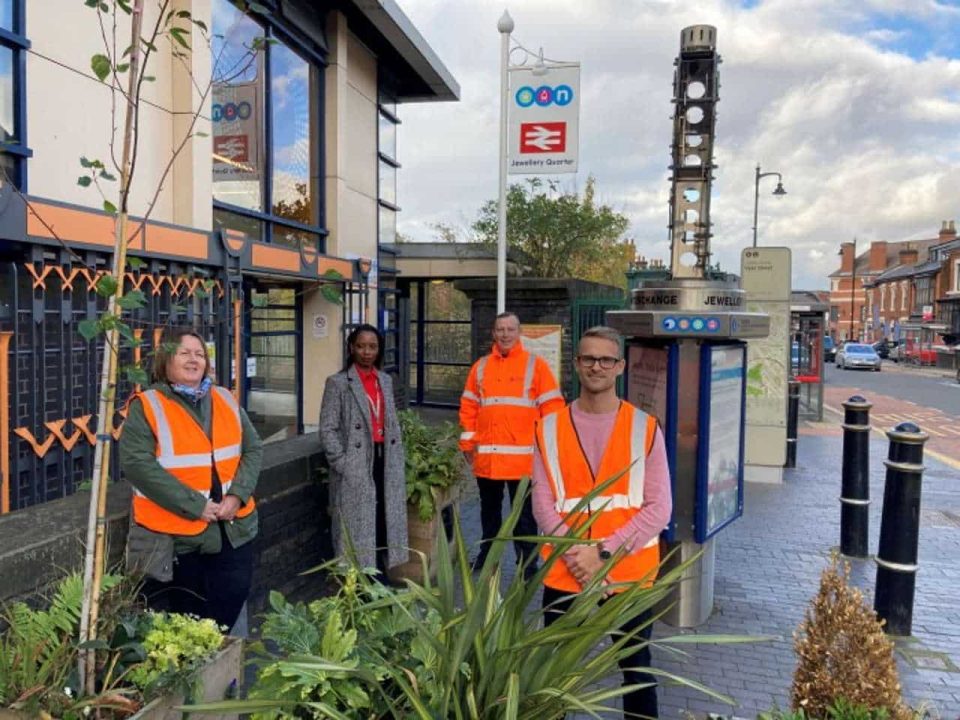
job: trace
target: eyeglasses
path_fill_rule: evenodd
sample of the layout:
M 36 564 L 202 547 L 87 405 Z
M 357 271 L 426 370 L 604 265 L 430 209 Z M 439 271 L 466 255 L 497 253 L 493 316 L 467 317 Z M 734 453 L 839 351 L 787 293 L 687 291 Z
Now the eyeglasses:
M 620 360 L 619 358 L 610 356 L 599 357 L 584 355 L 578 355 L 576 358 L 578 364 L 585 368 L 592 368 L 599 363 L 600 369 L 609 370 L 614 368 Z

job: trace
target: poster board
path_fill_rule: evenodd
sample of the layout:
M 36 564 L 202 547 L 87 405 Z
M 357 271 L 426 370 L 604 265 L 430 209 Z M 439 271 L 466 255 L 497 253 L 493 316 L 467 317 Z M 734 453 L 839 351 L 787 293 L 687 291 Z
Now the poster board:
M 562 326 L 549 324 L 522 324 L 521 329 L 521 335 L 524 348 L 528 351 L 543 358 L 551 369 L 558 384 L 562 387 Z
M 626 400 L 646 413 L 656 417 L 664 436 L 670 474 L 672 497 L 676 497 L 677 402 L 678 392 L 678 347 L 674 344 L 660 346 L 629 344 L 626 350 Z M 663 536 L 667 542 L 673 542 L 676 534 L 676 507 Z
M 746 385 L 746 345 L 742 343 L 720 345 L 704 345 L 701 349 L 699 432 L 694 533 L 696 542 L 702 543 L 743 514 L 743 487 Z

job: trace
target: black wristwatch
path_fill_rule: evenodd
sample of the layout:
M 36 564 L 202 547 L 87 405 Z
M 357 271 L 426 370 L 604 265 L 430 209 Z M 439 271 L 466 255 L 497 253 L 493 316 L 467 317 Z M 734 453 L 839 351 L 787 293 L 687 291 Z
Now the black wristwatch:
M 598 552 L 599 558 L 603 561 L 607 561 L 612 557 L 612 553 L 604 547 L 602 542 L 598 544 Z

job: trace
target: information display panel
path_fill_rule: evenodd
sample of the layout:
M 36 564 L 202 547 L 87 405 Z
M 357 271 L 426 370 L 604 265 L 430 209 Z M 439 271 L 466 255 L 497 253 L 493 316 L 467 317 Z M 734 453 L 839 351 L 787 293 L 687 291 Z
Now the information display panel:
M 626 389 L 626 400 L 641 410 L 656 417 L 664 435 L 672 486 L 672 494 L 676 498 L 677 399 L 678 373 L 678 348 L 676 344 L 656 345 L 629 344 L 627 348 Z M 662 535 L 669 543 L 674 540 L 676 524 L 675 514 Z
M 701 349 L 701 379 L 696 506 L 694 529 L 695 541 L 702 543 L 743 513 L 744 426 L 745 414 L 746 365 L 746 346 L 742 343 L 719 345 L 703 345 Z

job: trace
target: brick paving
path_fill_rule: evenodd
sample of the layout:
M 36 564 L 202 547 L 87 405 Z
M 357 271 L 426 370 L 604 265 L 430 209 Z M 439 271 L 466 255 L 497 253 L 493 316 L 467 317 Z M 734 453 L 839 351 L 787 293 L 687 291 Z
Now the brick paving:
M 684 686 L 669 685 L 661 689 L 661 717 L 670 718 L 714 712 L 749 717 L 774 706 L 787 707 L 795 662 L 791 638 L 818 586 L 819 577 L 839 539 L 839 501 L 842 438 L 836 419 L 828 414 L 826 423 L 810 423 L 803 428 L 798 449 L 798 468 L 787 471 L 783 485 L 747 484 L 744 517 L 722 532 L 717 539 L 715 609 L 707 624 L 693 631 L 679 631 L 658 622 L 654 639 L 679 633 L 772 636 L 773 640 L 752 644 L 683 646 L 683 656 L 660 646 L 654 649 L 654 665 L 694 680 L 732 698 L 733 706 L 722 703 Z M 960 718 L 960 488 L 956 471 L 933 459 L 926 460 L 920 545 L 920 560 L 912 637 L 897 641 L 897 654 L 905 696 L 910 705 L 932 708 L 942 720 Z M 871 441 L 871 467 L 870 548 L 877 548 L 885 472 L 886 442 L 876 434 Z M 471 542 L 479 538 L 479 509 L 475 493 L 467 493 L 460 508 L 465 531 Z M 870 560 L 852 562 L 852 578 L 872 602 L 876 565 Z

